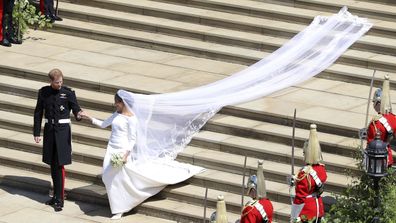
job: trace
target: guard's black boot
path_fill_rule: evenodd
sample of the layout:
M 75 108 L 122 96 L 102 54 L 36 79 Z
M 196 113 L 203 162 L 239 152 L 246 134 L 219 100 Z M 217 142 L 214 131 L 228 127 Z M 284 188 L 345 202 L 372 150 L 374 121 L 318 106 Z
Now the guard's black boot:
M 50 23 L 54 23 L 55 21 L 55 19 L 51 16 L 47 15 L 45 16 L 47 20 L 49 20 Z
M 10 40 L 11 43 L 14 44 L 22 44 L 22 40 L 17 39 L 19 38 L 12 37 Z
M 64 20 L 60 17 L 56 15 L 53 15 L 52 18 L 56 21 L 62 21 Z
M 0 42 L 0 46 L 1 45 L 8 47 L 11 47 L 11 44 L 9 40 L 5 38 L 3 38 L 4 39 Z
M 55 199 L 53 198 L 50 199 L 45 202 L 46 205 L 52 205 L 50 206 L 54 205 L 55 201 Z
M 64 210 L 62 209 L 63 207 L 63 202 L 59 201 L 56 201 L 56 199 L 53 206 L 56 213 L 57 212 Z

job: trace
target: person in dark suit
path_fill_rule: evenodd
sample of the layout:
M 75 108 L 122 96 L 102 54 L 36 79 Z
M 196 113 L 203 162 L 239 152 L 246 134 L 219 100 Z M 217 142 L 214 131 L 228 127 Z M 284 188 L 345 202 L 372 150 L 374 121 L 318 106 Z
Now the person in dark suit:
M 17 44 L 21 44 L 22 42 L 21 41 L 16 39 L 15 36 L 12 18 L 12 14 L 14 6 L 14 1 L 16 0 L 0 0 L 0 45 L 6 46 L 9 47 L 13 44 L 11 43 Z
M 62 21 L 63 19 L 57 15 L 57 7 L 55 10 L 54 5 L 54 0 L 40 0 L 40 10 L 42 14 L 46 16 L 47 19 L 50 19 L 51 22 L 58 21 Z M 56 0 L 58 1 L 60 0 Z
M 64 166 L 72 163 L 71 151 L 71 139 L 70 116 L 70 112 L 72 111 L 77 121 L 82 119 L 81 114 L 82 110 L 78 104 L 75 93 L 69 87 L 63 86 L 63 73 L 58 69 L 54 69 L 49 72 L 50 86 L 45 86 L 39 89 L 36 107 L 34 113 L 34 121 L 33 134 L 35 142 L 38 143 L 42 140 L 40 136 L 43 113 L 45 118 L 44 134 L 43 139 L 43 148 L 42 161 L 51 166 L 51 175 L 53 182 L 54 194 L 52 198 L 45 203 L 48 205 L 52 205 L 56 211 L 61 211 L 63 207 L 65 171 Z

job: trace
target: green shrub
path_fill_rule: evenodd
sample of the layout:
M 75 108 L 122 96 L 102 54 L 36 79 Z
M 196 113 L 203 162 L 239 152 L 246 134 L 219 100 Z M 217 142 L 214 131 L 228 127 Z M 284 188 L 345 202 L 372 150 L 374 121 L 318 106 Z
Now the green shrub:
M 395 171 L 392 167 L 388 171 L 388 176 L 382 178 L 379 183 L 380 204 L 378 209 L 374 209 L 374 200 L 376 196 L 374 188 L 374 182 L 372 178 L 368 176 L 361 164 L 363 159 L 362 153 L 358 150 L 355 155 L 355 158 L 358 162 L 357 166 L 360 171 L 358 175 L 353 175 L 349 172 L 349 176 L 353 177 L 352 184 L 348 186 L 346 190 L 340 195 L 335 195 L 337 202 L 331 209 L 325 218 L 327 223 L 365 223 L 370 222 L 374 216 L 380 217 L 381 223 L 396 223 L 396 176 Z
M 46 18 L 40 11 L 36 10 L 36 7 L 30 4 L 28 0 L 16 0 L 13 11 L 13 22 L 15 34 L 18 40 L 21 40 L 24 34 L 27 33 L 29 26 L 38 29 L 36 28 L 42 29 L 51 28 L 52 26 L 49 19 Z

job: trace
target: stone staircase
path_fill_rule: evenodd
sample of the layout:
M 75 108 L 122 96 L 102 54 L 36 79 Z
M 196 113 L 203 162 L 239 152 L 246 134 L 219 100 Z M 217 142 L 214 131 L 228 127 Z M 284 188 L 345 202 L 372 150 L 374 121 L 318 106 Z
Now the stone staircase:
M 224 62 L 247 65 L 257 61 L 279 47 L 308 24 L 315 15 L 328 15 L 337 11 L 340 5 L 348 5 L 353 13 L 371 18 L 375 25 L 370 32 L 355 44 L 332 66 L 308 82 L 276 93 L 265 98 L 239 105 L 225 107 L 195 136 L 187 148 L 178 156 L 178 160 L 207 168 L 206 172 L 199 174 L 180 184 L 172 185 L 133 210 L 140 213 L 181 222 L 202 222 L 205 188 L 209 188 L 207 218 L 215 208 L 217 195 L 224 194 L 230 223 L 238 219 L 241 209 L 241 187 L 244 159 L 247 155 L 246 175 L 255 173 L 258 159 L 263 159 L 267 183 L 268 195 L 275 205 L 275 222 L 288 222 L 290 210 L 290 201 L 286 177 L 290 173 L 292 108 L 297 108 L 296 151 L 296 171 L 303 163 L 301 146 L 308 136 L 310 123 L 317 123 L 326 166 L 329 171 L 325 194 L 340 193 L 350 181 L 348 173 L 357 171 L 352 155 L 358 144 L 357 130 L 363 126 L 367 101 L 366 97 L 373 69 L 378 70 L 374 84 L 378 85 L 384 73 L 391 74 L 391 89 L 395 87 L 396 76 L 393 72 L 396 66 L 396 39 L 395 4 L 383 5 L 385 0 L 373 2 L 338 0 L 331 3 L 319 0 L 305 1 L 190 0 L 149 1 L 145 0 L 73 0 L 60 3 L 60 12 L 65 21 L 56 24 L 50 31 L 57 35 L 68 35 L 102 41 L 112 44 L 122 44 L 179 55 L 205 58 Z M 32 137 L 32 115 L 38 88 L 46 84 L 47 78 L 45 72 L 26 67 L 0 65 L 0 183 L 48 193 L 49 183 L 49 168 L 41 162 L 41 144 L 34 144 Z M 107 205 L 107 198 L 100 176 L 104 151 L 110 131 L 106 129 L 98 129 L 84 121 L 73 123 L 73 164 L 67 167 L 66 191 L 69 199 L 83 200 Z M 161 93 L 165 91 L 140 87 L 121 86 L 115 82 L 102 83 L 98 80 L 78 76 L 72 77 L 66 76 L 67 84 L 75 89 L 81 106 L 94 116 L 103 119 L 111 114 L 114 91 L 121 87 L 137 93 Z M 391 94 L 396 96 L 396 92 L 392 90 Z

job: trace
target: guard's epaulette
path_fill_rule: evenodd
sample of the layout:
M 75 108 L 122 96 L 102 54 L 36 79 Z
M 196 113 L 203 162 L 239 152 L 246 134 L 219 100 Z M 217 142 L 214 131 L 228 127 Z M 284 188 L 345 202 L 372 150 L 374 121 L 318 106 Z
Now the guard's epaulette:
M 248 201 L 245 205 L 243 209 L 243 213 L 241 217 L 243 217 L 247 215 L 253 210 L 254 210 L 254 205 L 259 201 L 257 200 L 250 200 L 252 201 Z M 244 212 L 246 208 L 251 208 L 245 212 Z

